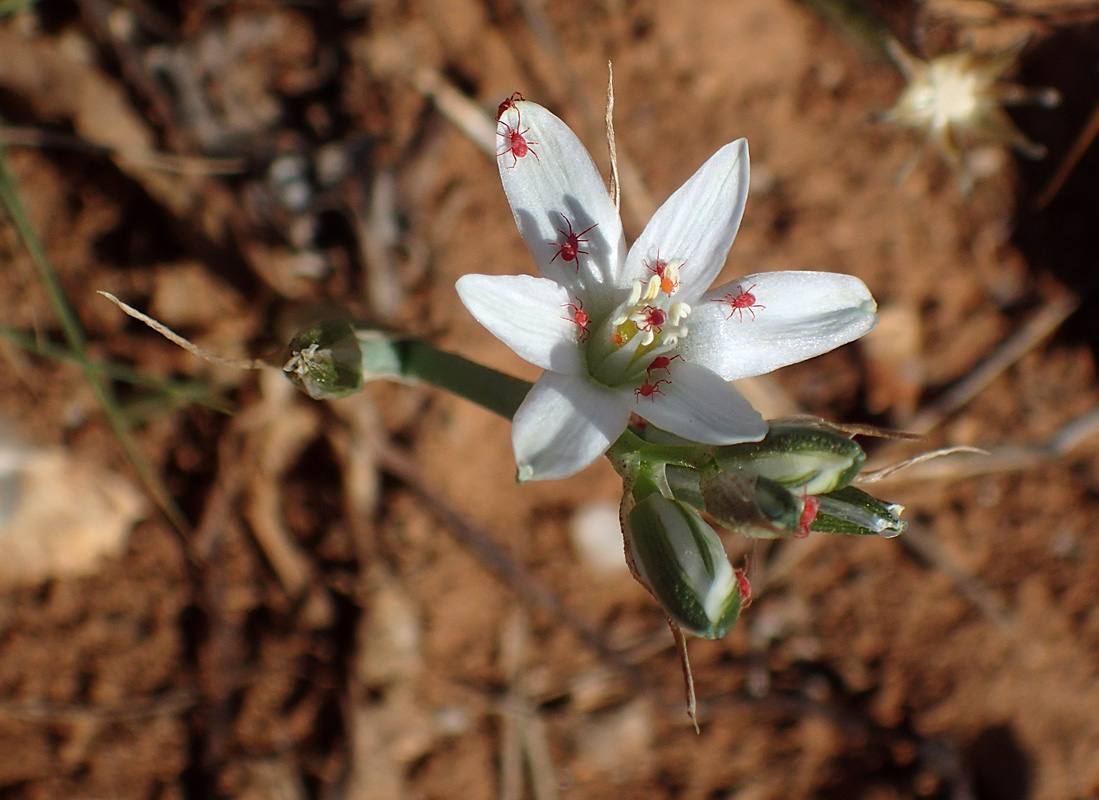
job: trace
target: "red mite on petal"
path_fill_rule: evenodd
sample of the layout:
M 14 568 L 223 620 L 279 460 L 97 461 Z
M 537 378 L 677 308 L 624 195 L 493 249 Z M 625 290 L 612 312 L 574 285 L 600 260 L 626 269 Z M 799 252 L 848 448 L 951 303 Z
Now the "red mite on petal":
M 683 360 L 682 355 L 676 354 L 671 357 L 661 356 L 657 356 L 646 369 L 647 376 L 651 378 L 651 372 L 654 370 L 664 370 L 670 374 L 670 367 L 671 361 L 678 359 Z
M 504 149 L 497 152 L 497 157 L 503 157 L 509 154 L 513 156 L 513 163 L 507 169 L 515 168 L 519 158 L 524 158 L 529 154 L 533 155 L 540 165 L 540 159 L 532 146 L 540 143 L 536 141 L 528 141 L 524 135 L 529 132 L 530 128 L 521 129 L 521 119 L 517 107 L 517 122 L 514 128 L 505 122 L 504 125 L 507 132 L 498 132 L 498 136 L 502 136 L 506 143 Z M 500 106 L 504 111 L 508 109 L 503 107 L 509 103 L 514 107 L 514 102 L 510 99 Z
M 520 92 L 513 92 L 511 95 L 499 104 L 496 117 L 497 122 L 509 108 L 513 108 L 515 106 L 515 102 L 524 100 L 525 99 Z
M 724 298 L 712 300 L 715 302 L 728 303 L 731 308 L 730 313 L 727 319 L 731 319 L 734 313 L 739 313 L 741 322 L 743 319 L 743 311 L 748 309 L 754 321 L 755 317 L 754 308 L 765 309 L 765 306 L 757 304 L 755 295 L 750 292 L 755 288 L 756 283 L 744 290 L 741 285 L 737 286 L 737 295 L 727 294 Z
M 590 332 L 587 326 L 590 321 L 590 317 L 583 309 L 583 301 L 579 297 L 577 303 L 567 303 L 562 306 L 573 309 L 572 316 L 568 317 L 562 318 L 577 325 L 579 329 L 577 336 L 577 341 L 584 343 L 590 336 Z
M 656 394 L 664 395 L 659 386 L 662 384 L 670 384 L 671 380 L 661 379 L 652 384 L 647 380 L 635 390 L 635 399 L 638 400 L 644 397 L 654 400 Z
M 598 225 L 598 222 L 579 232 L 574 232 L 570 220 L 562 214 L 568 228 L 568 233 L 561 229 L 557 229 L 564 237 L 564 243 L 549 242 L 559 249 L 551 260 L 550 264 L 559 257 L 565 262 L 578 261 L 578 254 L 589 255 L 588 251 L 580 250 L 580 244 L 589 242 L 581 237 Z M 576 266 L 579 272 L 579 262 Z

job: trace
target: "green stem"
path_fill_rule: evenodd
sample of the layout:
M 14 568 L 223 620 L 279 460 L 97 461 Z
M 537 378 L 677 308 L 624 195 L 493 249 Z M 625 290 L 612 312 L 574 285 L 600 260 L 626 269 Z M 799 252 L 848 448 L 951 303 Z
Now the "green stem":
M 295 383 L 314 399 L 336 399 L 361 390 L 363 383 L 378 379 L 411 380 L 424 383 L 466 399 L 511 421 L 532 388 L 532 384 L 472 361 L 456 354 L 440 350 L 425 341 L 410 337 L 397 337 L 336 318 L 320 322 L 296 336 L 291 345 L 292 357 L 284 368 Z M 625 430 L 605 454 L 623 478 L 637 473 L 639 453 L 643 450 L 658 453 L 662 461 L 696 468 L 711 458 L 711 449 L 694 446 L 652 446 L 630 430 Z
M 31 225 L 22 203 L 15 179 L 8 166 L 3 141 L 0 136 L 0 209 L 6 212 L 19 238 L 35 265 L 68 345 L 117 440 L 141 480 L 176 530 L 182 534 L 190 528 L 186 518 L 172 496 L 144 457 L 130 433 L 127 421 L 109 388 L 97 373 L 87 354 L 85 336 L 80 322 L 48 258 L 42 242 Z
M 455 354 L 440 350 L 421 340 L 409 338 L 392 342 L 391 346 L 399 363 L 399 372 L 402 376 L 418 380 L 471 401 L 510 420 L 532 387 L 531 383 L 518 379 Z M 695 468 L 712 457 L 708 447 L 700 454 L 699 446 L 655 445 L 647 443 L 633 432 L 625 430 L 605 454 L 620 475 L 626 475 L 642 448 L 666 462 Z
M 115 381 L 149 388 L 169 397 L 178 399 L 184 403 L 196 403 L 226 414 L 231 414 L 234 410 L 228 403 L 214 396 L 209 385 L 199 381 L 179 381 L 153 378 L 127 365 L 88 359 L 88 366 L 96 374 Z M 10 341 L 23 350 L 46 358 L 83 364 L 79 356 L 68 349 L 22 331 L 0 326 L 0 337 Z
M 494 370 L 455 354 L 439 350 L 424 341 L 416 339 L 403 339 L 392 343 L 400 365 L 400 375 L 427 383 L 473 402 L 507 419 L 511 419 L 532 387 L 531 383 Z

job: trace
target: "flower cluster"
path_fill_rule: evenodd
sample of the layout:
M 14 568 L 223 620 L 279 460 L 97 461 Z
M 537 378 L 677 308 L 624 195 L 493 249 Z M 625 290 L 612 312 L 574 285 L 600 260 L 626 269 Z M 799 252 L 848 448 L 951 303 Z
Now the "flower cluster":
M 514 98 L 501 105 L 497 165 L 517 225 L 541 275 L 466 275 L 457 282 L 459 297 L 475 318 L 521 357 L 545 370 L 513 418 L 513 444 L 520 480 L 561 478 L 578 472 L 601 456 L 626 428 L 632 413 L 688 441 L 719 446 L 761 440 L 768 425 L 729 382 L 763 373 L 821 354 L 868 332 L 876 322 L 876 304 L 864 284 L 853 276 L 813 272 L 777 272 L 756 274 L 707 290 L 721 270 L 740 223 L 749 184 L 748 148 L 744 139 L 725 145 L 661 206 L 633 245 L 626 249 L 620 218 L 594 162 L 574 133 L 558 118 L 538 104 Z
M 865 461 L 865 453 L 851 437 L 869 429 L 844 427 L 812 419 L 801 418 L 774 422 L 762 441 L 706 449 L 688 445 L 639 446 L 623 470 L 627 488 L 622 515 L 627 557 L 635 577 L 654 596 L 676 628 L 704 638 L 721 638 L 733 627 L 752 590 L 743 571 L 732 568 L 718 533 L 702 514 L 729 530 L 754 538 L 805 537 L 812 531 L 891 538 L 905 531 L 901 506 L 881 501 L 851 485 Z

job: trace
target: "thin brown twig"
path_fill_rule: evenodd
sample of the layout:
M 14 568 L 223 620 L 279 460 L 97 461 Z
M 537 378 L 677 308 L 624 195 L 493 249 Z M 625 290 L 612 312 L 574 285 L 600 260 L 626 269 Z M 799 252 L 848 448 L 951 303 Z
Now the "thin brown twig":
M 508 690 L 500 709 L 504 722 L 502 739 L 500 800 L 519 800 L 523 797 L 522 766 L 526 763 L 530 777 L 530 784 L 534 800 L 557 800 L 556 776 L 544 725 L 533 702 L 523 689 L 523 665 L 529 627 L 525 610 L 518 608 L 505 621 L 501 639 L 501 655 L 502 667 L 508 680 Z
M 1061 427 L 1044 442 L 1028 445 L 1012 445 L 989 449 L 985 454 L 961 454 L 950 457 L 923 462 L 902 471 L 894 472 L 879 480 L 879 484 L 896 484 L 922 482 L 934 480 L 957 480 L 984 475 L 1021 471 L 1067 455 L 1085 441 L 1099 434 L 1099 408 L 1095 408 L 1075 418 Z
M 471 141 L 475 146 L 492 159 L 497 157 L 497 135 L 496 126 L 486 112 L 475 102 L 459 90 L 437 71 L 422 67 L 415 70 L 411 76 L 412 85 L 419 92 L 432 101 L 438 111 Z
M 123 149 L 94 143 L 75 135 L 59 131 L 28 127 L 3 127 L 5 145 L 44 148 L 54 148 L 94 154 L 118 159 L 140 167 L 144 167 L 168 173 L 189 176 L 212 176 L 240 174 L 245 168 L 245 161 L 241 158 L 219 158 L 199 156 L 184 156 L 148 150 Z
M 897 473 L 929 461 L 964 453 L 986 456 L 990 455 L 989 451 L 980 448 L 964 445 L 935 449 L 888 465 L 877 469 L 861 471 L 853 483 L 855 485 L 865 485 L 880 482 Z
M 144 323 L 178 346 L 200 359 L 209 362 L 245 370 L 278 369 L 259 359 L 239 359 L 219 356 L 209 353 L 173 331 L 162 323 L 130 306 L 106 291 L 96 292 L 112 302 L 128 315 Z
M 608 79 L 606 113 L 605 118 L 607 139 L 610 158 L 611 174 L 610 184 L 611 192 L 616 210 L 620 213 L 621 209 L 621 196 L 616 143 L 613 122 L 614 96 L 613 85 L 613 64 L 608 60 Z
M 515 608 L 505 621 L 501 632 L 500 651 L 501 668 L 507 681 L 508 687 L 500 708 L 501 717 L 499 783 L 498 800 L 521 800 L 523 793 L 523 737 L 521 729 L 527 709 L 518 685 L 522 675 L 522 656 L 526 641 L 526 624 L 523 608 Z
M 1018 360 L 1057 330 L 1061 325 L 1079 306 L 1079 299 L 1072 295 L 1066 295 L 1047 303 L 1029 320 L 1005 339 L 984 359 L 966 375 L 957 382 L 902 427 L 922 436 L 933 430 L 950 415 L 968 403 Z
M 1034 211 L 1041 211 L 1049 205 L 1059 192 L 1083 156 L 1091 146 L 1095 138 L 1099 133 L 1099 103 L 1098 101 L 1092 113 L 1084 127 L 1074 140 L 1069 150 L 1062 159 L 1053 175 L 1038 194 L 1033 202 Z
M 697 710 L 697 701 L 692 672 L 690 666 L 686 635 L 669 617 L 668 622 L 674 641 L 675 646 L 679 659 L 684 683 L 684 687 L 687 704 L 687 713 L 696 733 L 699 733 Z
M 147 100 L 158 122 L 163 126 L 170 148 L 181 152 L 189 149 L 189 142 L 177 126 L 173 110 L 173 104 L 167 92 L 147 72 L 142 57 L 132 45 L 112 34 L 110 22 L 111 6 L 102 0 L 77 0 L 83 15 L 97 39 L 111 48 L 117 57 L 124 76 L 129 84 L 137 89 Z
M 1004 17 L 1032 20 L 1052 25 L 1065 25 L 1084 22 L 1099 17 L 1099 9 L 1093 4 L 1086 6 L 1067 4 L 1059 6 L 1053 6 L 1040 10 L 1021 8 L 1015 3 L 1008 0 L 984 0 L 988 5 L 993 7 Z
M 915 526 L 910 525 L 900 540 L 903 546 L 921 559 L 929 566 L 945 575 L 954 585 L 961 595 L 1002 632 L 1013 637 L 1018 631 L 1015 615 L 1006 599 L 998 592 L 975 575 L 962 568 L 935 539 Z
M 50 723 L 79 721 L 88 719 L 123 722 L 161 716 L 176 716 L 196 706 L 199 701 L 198 693 L 188 689 L 178 689 L 151 696 L 146 696 L 129 700 L 123 703 L 104 706 L 69 704 L 58 705 L 42 701 L 10 702 L 0 703 L 0 717 L 30 721 L 38 721 Z

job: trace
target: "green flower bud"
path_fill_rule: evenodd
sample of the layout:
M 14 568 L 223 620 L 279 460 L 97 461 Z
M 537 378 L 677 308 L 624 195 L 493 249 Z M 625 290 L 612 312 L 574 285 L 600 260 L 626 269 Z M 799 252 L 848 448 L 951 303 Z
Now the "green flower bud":
M 332 320 L 317 324 L 295 337 L 290 345 L 291 356 L 283 368 L 293 382 L 312 398 L 320 400 L 337 399 L 360 391 L 365 381 L 384 378 L 398 381 L 403 380 L 401 359 L 394 343 L 386 333 L 370 330 L 356 331 L 347 321 Z
M 700 490 L 700 475 L 697 470 L 672 464 L 667 464 L 664 469 L 664 473 L 667 485 L 674 499 L 684 502 L 697 509 L 705 509 L 705 501 Z
M 716 639 L 725 636 L 739 618 L 742 601 L 742 581 L 731 565 L 717 533 L 687 504 L 664 497 L 660 492 L 655 491 L 642 498 L 625 517 L 625 532 L 627 547 L 638 575 L 672 621 L 683 630 L 703 638 Z
M 861 447 L 850 438 L 834 431 L 802 423 L 772 422 L 767 436 L 762 441 L 720 447 L 715 450 L 714 460 L 721 469 L 738 468 L 761 476 L 803 494 L 813 495 L 826 493 L 848 485 L 858 474 L 865 460 L 865 455 Z
M 885 538 L 893 538 L 903 533 L 908 524 L 899 518 L 904 509 L 903 505 L 886 503 L 855 487 L 850 486 L 818 497 L 819 510 L 809 529 L 813 531 L 854 535 L 876 535 Z
M 801 522 L 806 503 L 802 496 L 794 494 L 778 482 L 745 470 L 732 468 L 704 475 L 698 484 L 705 503 L 705 510 L 721 525 L 735 532 L 754 538 L 781 538 L 803 535 L 808 531 Z
M 302 332 L 291 341 L 290 348 L 291 356 L 283 368 L 293 382 L 303 391 L 314 399 L 320 400 L 341 398 L 361 390 L 363 385 L 362 357 L 357 336 L 348 321 L 333 321 L 320 323 Z

